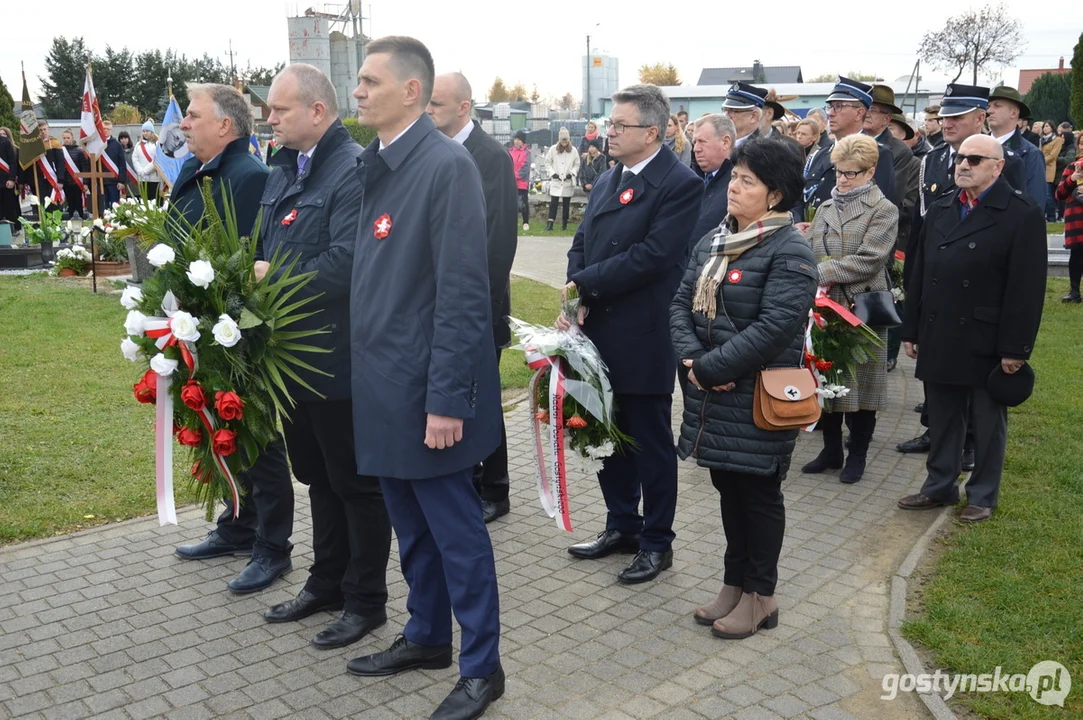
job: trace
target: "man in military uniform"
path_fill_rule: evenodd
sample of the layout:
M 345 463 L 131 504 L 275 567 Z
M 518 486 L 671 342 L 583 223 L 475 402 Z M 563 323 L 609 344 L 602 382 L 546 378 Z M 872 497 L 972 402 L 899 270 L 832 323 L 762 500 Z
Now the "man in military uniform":
M 944 141 L 923 157 L 919 173 L 919 190 L 917 207 L 912 220 L 906 256 L 913 256 L 925 215 L 939 197 L 956 192 L 954 159 L 959 147 L 968 137 L 982 133 L 989 103 L 990 90 L 986 87 L 948 84 L 938 114 L 942 124 Z M 1025 189 L 1025 174 L 1022 161 L 1014 151 L 1005 146 L 1003 175 L 1013 189 Z M 931 445 L 927 429 L 920 436 L 895 446 L 898 451 L 904 453 L 926 453 Z M 963 458 L 963 469 L 968 471 L 974 468 L 974 444 L 969 422 Z M 928 429 L 928 417 L 923 402 L 920 407 L 922 426 Z M 904 266 L 904 285 L 909 287 L 911 263 Z
M 1025 186 L 1014 188 L 1021 190 L 1039 204 L 1044 204 L 1046 190 L 1045 177 L 1045 161 L 1042 152 L 1034 145 L 1025 139 L 1018 128 L 1019 118 L 1030 115 L 1030 109 L 1023 101 L 1019 93 L 1015 88 L 1001 86 L 992 90 L 990 94 L 987 120 L 991 135 L 1003 146 L 1012 150 L 1022 159 L 1025 172 Z
M 842 76 L 826 100 L 828 110 L 829 126 L 836 142 L 847 136 L 861 133 L 873 101 L 872 86 Z M 806 167 L 803 201 L 794 209 L 800 220 L 805 218 L 809 208 L 816 208 L 830 198 L 836 183 L 835 169 L 831 159 L 834 143 L 816 152 Z M 873 180 L 885 197 L 898 205 L 895 181 L 894 159 L 891 149 L 878 142 L 879 155 Z
M 731 86 L 721 106 L 723 113 L 732 121 L 737 133 L 734 143 L 734 148 L 738 147 L 748 139 L 759 135 L 759 126 L 764 113 L 768 91 L 739 81 Z

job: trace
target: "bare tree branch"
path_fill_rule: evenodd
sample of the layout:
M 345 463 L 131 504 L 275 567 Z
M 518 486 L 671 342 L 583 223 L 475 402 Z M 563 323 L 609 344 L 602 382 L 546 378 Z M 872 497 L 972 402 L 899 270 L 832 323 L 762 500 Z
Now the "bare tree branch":
M 928 32 L 923 37 L 918 50 L 920 58 L 938 70 L 955 73 L 952 82 L 956 82 L 968 68 L 971 72 L 973 84 L 977 84 L 979 75 L 988 74 L 996 68 L 1011 64 L 1025 47 L 1019 20 L 1011 16 L 1004 4 L 990 5 L 949 18 L 942 29 Z

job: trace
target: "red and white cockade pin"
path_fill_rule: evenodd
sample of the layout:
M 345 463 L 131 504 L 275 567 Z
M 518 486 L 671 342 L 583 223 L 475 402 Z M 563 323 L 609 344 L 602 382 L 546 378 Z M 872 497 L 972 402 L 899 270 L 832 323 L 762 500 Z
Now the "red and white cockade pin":
M 619 197 L 620 202 L 625 205 L 631 202 L 634 197 L 634 189 L 630 188 L 622 193 Z
M 738 269 L 732 269 L 728 274 L 728 278 L 731 283 L 738 283 L 742 279 L 743 275 L 742 271 Z
M 385 213 L 380 216 L 374 223 L 374 236 L 378 239 L 385 239 L 389 234 L 392 228 L 392 220 L 389 214 Z
M 282 219 L 281 224 L 284 226 L 288 226 L 295 220 L 298 215 L 296 208 L 288 214 Z

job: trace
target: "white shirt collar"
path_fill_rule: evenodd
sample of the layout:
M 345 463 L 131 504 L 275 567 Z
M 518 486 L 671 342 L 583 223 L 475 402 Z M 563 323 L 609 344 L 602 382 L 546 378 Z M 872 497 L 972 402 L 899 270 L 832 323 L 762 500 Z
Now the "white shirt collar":
M 302 153 L 298 153 L 305 155 L 310 161 L 312 158 L 315 150 L 318 144 L 318 142 L 316 146 L 315 144 L 309 151 Z
M 399 139 L 411 128 L 420 119 L 421 115 L 419 115 L 413 122 L 391 140 L 391 142 L 386 145 L 381 141 L 379 150 L 381 151 Z
M 1006 143 L 1015 133 L 1014 129 L 1003 136 L 994 136 L 997 141 L 1002 145 Z
M 645 167 L 660 153 L 662 145 L 658 148 L 651 156 L 630 167 L 624 168 L 636 175 L 640 174 Z
M 472 132 L 474 127 L 473 122 L 469 121 L 452 139 L 460 144 L 464 144 L 466 140 Z

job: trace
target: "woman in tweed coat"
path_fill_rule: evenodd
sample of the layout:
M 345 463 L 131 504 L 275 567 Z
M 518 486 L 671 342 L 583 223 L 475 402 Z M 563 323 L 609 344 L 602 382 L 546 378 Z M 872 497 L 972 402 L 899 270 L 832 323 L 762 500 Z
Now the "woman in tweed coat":
M 821 205 L 814 219 L 809 238 L 818 262 L 819 284 L 827 287 L 830 298 L 848 307 L 856 293 L 889 289 L 886 267 L 895 245 L 899 210 L 882 194 L 873 181 L 878 155 L 877 142 L 866 135 L 853 135 L 840 140 L 832 150 L 831 159 L 835 166 L 837 181 L 831 199 Z M 858 365 L 846 385 L 851 390 L 846 396 L 826 402 L 821 421 L 824 448 L 817 458 L 802 468 L 805 473 L 820 473 L 827 469 L 843 468 L 839 479 L 845 484 L 860 481 L 864 471 L 867 452 L 876 425 L 876 412 L 886 405 L 886 328 L 877 329 L 885 345 L 875 349 L 873 361 Z M 849 454 L 843 463 L 842 426 L 845 414 L 849 414 L 850 439 Z

